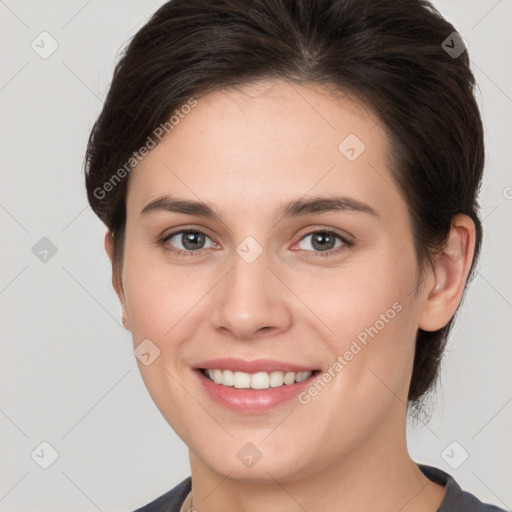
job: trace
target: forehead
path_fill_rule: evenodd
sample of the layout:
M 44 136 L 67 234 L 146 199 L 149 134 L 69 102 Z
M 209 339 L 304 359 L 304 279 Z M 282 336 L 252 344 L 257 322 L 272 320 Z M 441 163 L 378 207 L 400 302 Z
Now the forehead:
M 256 207 L 268 212 L 284 200 L 309 195 L 328 195 L 332 193 L 356 196 L 360 201 L 373 202 L 375 208 L 400 199 L 389 170 L 390 155 L 387 138 L 377 118 L 361 104 L 347 97 L 333 95 L 317 86 L 305 86 L 287 82 L 263 82 L 216 91 L 198 98 L 196 106 L 184 114 L 157 146 L 148 153 L 131 173 L 127 199 L 129 214 L 132 209 L 138 212 L 149 202 L 166 193 L 222 205 L 239 215 Z

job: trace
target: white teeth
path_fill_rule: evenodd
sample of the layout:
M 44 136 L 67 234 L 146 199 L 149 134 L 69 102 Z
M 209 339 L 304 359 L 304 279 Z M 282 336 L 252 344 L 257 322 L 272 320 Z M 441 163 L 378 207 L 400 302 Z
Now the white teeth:
M 270 387 L 278 387 L 283 385 L 284 381 L 284 376 L 283 372 L 277 371 L 273 371 L 275 372 L 270 373 L 270 377 L 269 381 Z
M 312 375 L 312 371 L 296 372 L 283 372 L 279 371 L 269 372 L 260 372 L 252 374 L 244 372 L 215 369 L 207 369 L 204 374 L 217 384 L 232 387 L 239 389 L 266 389 L 302 382 Z
M 247 373 L 241 372 L 234 372 L 234 381 L 233 386 L 236 388 L 243 389 L 250 388 L 251 386 L 251 375 Z M 222 380 L 222 385 L 224 381 Z
M 265 372 L 261 372 L 250 375 L 250 387 L 254 389 L 265 389 L 269 388 L 270 378 L 269 374 Z M 248 375 L 247 373 L 243 375 Z
M 295 382 L 301 382 L 307 379 L 312 373 L 313 372 L 299 372 L 296 376 L 295 378 Z

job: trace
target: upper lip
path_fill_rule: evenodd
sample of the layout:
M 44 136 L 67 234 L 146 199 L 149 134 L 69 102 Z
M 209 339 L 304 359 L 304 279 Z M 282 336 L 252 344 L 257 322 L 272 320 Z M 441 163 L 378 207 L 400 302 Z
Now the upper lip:
M 238 371 L 249 373 L 281 371 L 290 372 L 296 372 L 314 371 L 317 369 L 311 367 L 278 360 L 265 359 L 251 360 L 251 361 L 235 358 L 217 358 L 203 361 L 195 365 L 195 369 L 216 369 Z

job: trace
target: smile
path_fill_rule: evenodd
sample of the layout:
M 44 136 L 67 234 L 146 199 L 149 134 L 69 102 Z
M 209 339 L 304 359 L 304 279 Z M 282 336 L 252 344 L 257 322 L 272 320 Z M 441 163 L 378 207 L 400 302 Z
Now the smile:
M 302 382 L 311 376 L 315 372 L 311 371 L 296 372 L 286 371 L 288 372 L 280 371 L 249 373 L 238 371 L 215 369 L 202 369 L 203 374 L 212 381 L 217 384 L 228 387 L 233 387 L 239 389 L 255 389 L 259 390 L 279 387 Z

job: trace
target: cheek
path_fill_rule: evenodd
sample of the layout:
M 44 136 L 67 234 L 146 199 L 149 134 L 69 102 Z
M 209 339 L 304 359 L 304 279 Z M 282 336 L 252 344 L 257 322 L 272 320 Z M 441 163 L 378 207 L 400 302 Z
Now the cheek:
M 127 308 L 131 330 L 134 336 L 134 340 L 141 337 L 162 340 L 171 339 L 175 330 L 182 329 L 193 315 L 194 309 L 206 292 L 205 285 L 205 278 L 200 271 L 184 267 L 159 264 L 152 264 L 142 257 L 142 253 L 134 253 L 127 257 L 123 279 Z
M 324 270 L 319 279 L 307 274 L 297 275 L 293 290 L 311 309 L 318 319 L 322 320 L 329 332 L 329 337 L 334 349 L 340 350 L 344 348 L 347 341 L 357 338 L 363 342 L 375 336 L 393 332 L 398 333 L 404 318 L 414 314 L 414 291 L 416 280 L 415 261 L 407 256 L 391 255 L 384 254 L 364 261 L 356 261 L 338 270 L 330 269 L 328 275 Z
M 373 404 L 381 398 L 385 403 L 395 393 L 402 397 L 407 394 L 414 356 L 414 349 L 417 327 L 418 307 L 414 293 L 417 275 L 414 255 L 411 251 L 406 253 L 385 255 L 358 268 L 353 268 L 326 281 L 322 289 L 309 296 L 310 303 L 315 305 L 315 312 L 329 328 L 329 345 L 332 366 L 338 363 L 332 372 L 343 377 L 336 379 L 337 394 L 346 397 L 351 395 L 355 407 L 371 400 Z

